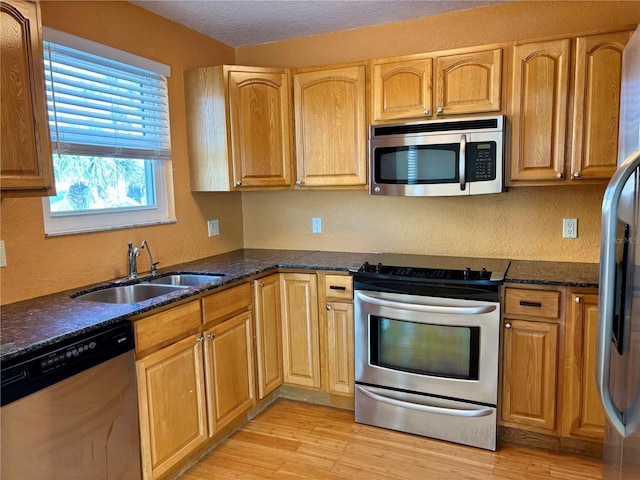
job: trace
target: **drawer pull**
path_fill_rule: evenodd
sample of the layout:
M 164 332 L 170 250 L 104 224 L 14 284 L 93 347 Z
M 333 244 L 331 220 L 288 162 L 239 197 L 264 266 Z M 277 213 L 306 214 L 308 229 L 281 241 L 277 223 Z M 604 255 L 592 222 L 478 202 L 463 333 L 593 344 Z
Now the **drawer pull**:
M 542 304 L 538 302 L 521 301 L 518 303 L 522 306 L 533 307 L 537 308 L 541 308 L 542 306 Z
M 342 291 L 346 290 L 346 287 L 344 286 L 331 285 L 328 287 L 332 290 L 342 290 Z

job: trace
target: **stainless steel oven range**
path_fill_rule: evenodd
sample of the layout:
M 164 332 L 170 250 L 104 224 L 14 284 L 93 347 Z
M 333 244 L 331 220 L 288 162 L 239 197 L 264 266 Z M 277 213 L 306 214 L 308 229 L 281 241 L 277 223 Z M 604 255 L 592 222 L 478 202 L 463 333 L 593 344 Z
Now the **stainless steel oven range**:
M 496 420 L 500 318 L 499 291 L 509 264 L 509 260 L 401 255 L 376 255 L 353 274 L 355 314 L 355 418 L 357 422 L 492 450 L 496 450 Z

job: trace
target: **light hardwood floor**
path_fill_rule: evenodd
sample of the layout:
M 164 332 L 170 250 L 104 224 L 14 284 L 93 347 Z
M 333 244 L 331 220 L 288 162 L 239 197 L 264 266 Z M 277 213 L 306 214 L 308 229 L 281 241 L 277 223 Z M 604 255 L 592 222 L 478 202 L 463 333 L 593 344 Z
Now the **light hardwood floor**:
M 467 479 L 471 480 L 522 479 L 540 480 L 545 479 L 601 479 L 600 460 L 563 455 L 543 450 L 500 443 L 497 453 L 358 424 L 353 419 L 354 412 L 280 399 L 234 434 L 183 475 L 178 480 L 274 479 L 395 480 Z

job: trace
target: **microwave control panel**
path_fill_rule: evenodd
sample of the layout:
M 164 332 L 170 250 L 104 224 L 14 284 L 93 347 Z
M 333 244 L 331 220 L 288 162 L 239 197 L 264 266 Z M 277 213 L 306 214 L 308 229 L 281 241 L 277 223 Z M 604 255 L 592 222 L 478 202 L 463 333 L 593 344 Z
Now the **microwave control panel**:
M 467 182 L 494 180 L 496 177 L 496 165 L 498 161 L 496 151 L 496 142 L 488 141 L 490 142 L 473 142 L 467 143 L 466 150 L 466 168 Z

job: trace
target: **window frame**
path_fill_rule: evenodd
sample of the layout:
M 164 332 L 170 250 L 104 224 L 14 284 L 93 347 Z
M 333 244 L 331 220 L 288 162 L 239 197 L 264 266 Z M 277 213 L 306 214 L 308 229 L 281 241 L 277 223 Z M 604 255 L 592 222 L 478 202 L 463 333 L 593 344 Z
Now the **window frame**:
M 45 237 L 110 230 L 171 223 L 176 223 L 173 193 L 171 160 L 160 160 L 144 159 L 153 162 L 155 196 L 156 204 L 120 209 L 89 210 L 72 212 L 51 212 L 49 196 L 42 199 Z M 43 37 L 45 41 L 55 43 L 154 72 L 170 78 L 170 66 L 82 38 L 43 26 Z

